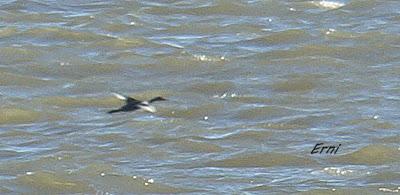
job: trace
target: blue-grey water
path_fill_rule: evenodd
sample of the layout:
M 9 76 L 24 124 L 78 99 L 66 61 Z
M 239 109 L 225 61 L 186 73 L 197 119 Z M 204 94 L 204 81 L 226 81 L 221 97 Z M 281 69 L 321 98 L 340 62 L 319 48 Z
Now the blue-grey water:
M 394 193 L 400 191 L 400 76 L 400 0 L 333 0 L 329 1 L 283 0 L 190 0 L 183 1 L 129 0 L 100 1 L 96 0 L 2 0 L 0 4 L 0 194 L 175 194 L 282 194 L 291 193 L 314 194 L 365 194 Z M 169 100 L 153 103 L 158 111 L 154 113 L 138 112 L 107 114 L 109 110 L 117 108 L 124 103 L 112 96 L 112 92 L 119 92 L 144 101 L 159 95 Z M 323 143 L 327 146 L 340 146 L 336 154 L 310 154 L 316 143 Z

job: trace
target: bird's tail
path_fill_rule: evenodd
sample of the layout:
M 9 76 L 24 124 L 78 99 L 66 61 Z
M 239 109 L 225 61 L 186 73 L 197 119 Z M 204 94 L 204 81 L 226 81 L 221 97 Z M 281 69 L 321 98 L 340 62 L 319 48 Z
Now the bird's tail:
M 107 113 L 112 114 L 112 113 L 121 112 L 123 110 L 119 109 L 115 109 L 117 110 L 112 110 L 107 112 Z

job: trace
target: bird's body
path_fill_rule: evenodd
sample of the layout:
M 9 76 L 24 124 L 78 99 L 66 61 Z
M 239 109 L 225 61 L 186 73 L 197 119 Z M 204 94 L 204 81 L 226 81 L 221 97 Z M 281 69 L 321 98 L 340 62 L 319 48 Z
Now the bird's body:
M 161 97 L 156 97 L 148 101 L 140 101 L 128 96 L 120 95 L 122 94 L 113 93 L 114 96 L 121 100 L 123 100 L 125 101 L 125 105 L 118 109 L 109 111 L 110 114 L 118 112 L 126 112 L 133 111 L 141 109 L 152 113 L 156 112 L 156 108 L 153 106 L 149 104 L 156 101 L 162 101 L 166 100 L 165 98 Z

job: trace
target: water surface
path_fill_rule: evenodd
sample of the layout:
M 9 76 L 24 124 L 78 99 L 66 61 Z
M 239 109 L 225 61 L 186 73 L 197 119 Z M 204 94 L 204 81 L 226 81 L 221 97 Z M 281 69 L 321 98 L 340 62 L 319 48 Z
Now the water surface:
M 222 194 L 240 194 L 293 193 L 316 194 L 336 192 L 346 194 L 373 194 L 398 191 L 400 179 L 399 120 L 400 1 L 390 0 L 307 1 L 271 0 L 130 1 L 118 0 L 108 1 L 9 0 L 0 2 L 0 194 L 141 194 L 145 193 Z M 112 96 L 110 92 L 118 92 L 145 100 L 157 96 L 166 97 L 169 101 L 156 103 L 157 113 L 136 112 L 112 115 L 105 113 L 124 104 Z M 336 155 L 310 155 L 311 149 L 320 142 L 332 145 L 342 144 Z

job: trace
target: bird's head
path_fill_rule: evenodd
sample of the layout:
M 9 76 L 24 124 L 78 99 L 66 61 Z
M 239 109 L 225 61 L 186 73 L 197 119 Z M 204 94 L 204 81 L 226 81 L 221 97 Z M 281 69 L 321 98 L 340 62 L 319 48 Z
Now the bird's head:
M 156 97 L 150 100 L 149 102 L 152 103 L 150 102 L 160 101 L 164 101 L 168 100 L 160 96 L 159 96 L 157 97 Z

